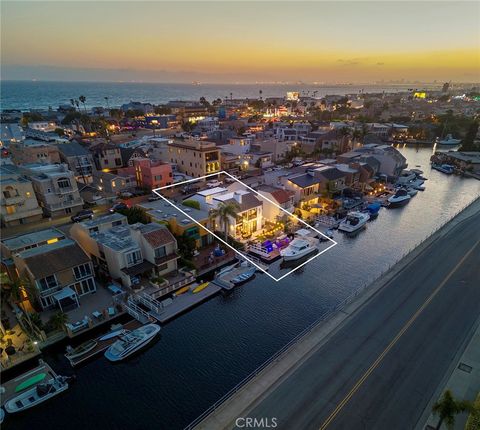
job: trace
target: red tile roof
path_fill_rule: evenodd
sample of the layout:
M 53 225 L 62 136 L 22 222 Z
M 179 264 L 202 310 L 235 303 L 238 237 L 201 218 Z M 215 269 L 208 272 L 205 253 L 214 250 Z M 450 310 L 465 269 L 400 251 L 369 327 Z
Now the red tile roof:
M 152 232 L 143 233 L 143 235 L 147 241 L 154 249 L 159 247 L 175 241 L 175 239 L 171 232 L 166 228 L 161 228 Z
M 272 191 L 271 194 L 279 204 L 282 204 L 288 202 L 295 193 L 293 191 L 289 191 L 281 189 L 277 189 L 279 190 Z

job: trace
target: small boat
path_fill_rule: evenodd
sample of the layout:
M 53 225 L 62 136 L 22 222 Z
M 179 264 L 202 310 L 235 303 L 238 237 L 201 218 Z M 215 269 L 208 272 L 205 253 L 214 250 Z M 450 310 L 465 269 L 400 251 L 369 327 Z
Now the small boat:
M 370 214 L 367 212 L 363 212 L 353 211 L 348 213 L 346 218 L 339 225 L 338 229 L 345 232 L 350 233 L 354 232 L 364 227 L 370 218 Z
M 319 240 L 314 238 L 305 237 L 303 238 L 296 238 L 284 249 L 280 250 L 281 255 L 285 261 L 297 260 L 313 252 L 318 250 L 318 246 Z
M 454 173 L 454 166 L 447 164 L 440 164 L 442 165 L 436 164 L 432 164 L 432 168 L 446 174 L 450 174 Z
M 186 292 L 190 290 L 190 286 L 185 286 L 181 288 L 174 293 L 174 296 L 178 296 L 185 293 Z
M 209 282 L 204 282 L 196 287 L 192 290 L 192 294 L 193 292 L 194 294 L 199 292 L 206 288 L 209 284 Z
M 5 410 L 10 413 L 20 412 L 35 406 L 57 395 L 69 388 L 68 382 L 70 378 L 60 376 L 56 376 L 45 383 L 39 384 L 26 391 L 23 392 L 7 401 L 5 404 Z
M 461 139 L 457 139 L 453 138 L 452 134 L 447 134 L 446 138 L 437 140 L 437 144 L 444 145 L 458 145 L 461 143 Z
M 123 360 L 137 351 L 149 343 L 160 331 L 160 326 L 156 324 L 148 324 L 124 335 L 107 349 L 104 354 L 109 361 L 115 362 Z
M 419 191 L 415 188 L 414 187 L 410 188 L 407 188 L 407 192 L 411 197 L 415 196 L 418 192 Z
M 422 185 L 417 185 L 419 186 L 414 186 L 413 188 L 418 191 L 425 191 L 426 187 Z
M 321 242 L 325 242 L 329 240 L 329 239 L 333 239 L 334 235 L 334 230 L 331 228 L 330 228 L 326 230 L 320 235 L 319 239 Z
M 239 285 L 244 283 L 251 279 L 255 274 L 256 270 L 256 268 L 254 267 L 250 267 L 243 273 L 235 277 L 236 278 L 231 279 L 231 282 L 235 285 Z
M 86 354 L 92 350 L 97 346 L 97 341 L 95 340 L 90 340 L 86 342 L 85 342 L 74 348 L 70 347 L 72 346 L 67 346 L 67 351 L 65 355 L 65 356 L 70 362 L 75 359 L 80 357 Z
M 33 385 L 35 385 L 44 380 L 47 375 L 46 373 L 40 373 L 36 375 L 29 378 L 23 382 L 18 385 L 15 389 L 15 392 L 19 392 L 24 390 L 32 386 Z
M 387 200 L 389 204 L 388 206 L 389 208 L 393 208 L 400 207 L 405 205 L 410 201 L 411 197 L 408 193 L 407 190 L 402 188 L 402 189 L 397 190 L 397 192 Z
M 120 336 L 126 333 L 128 331 L 122 328 L 120 329 L 114 330 L 104 335 L 97 340 L 99 341 L 103 341 L 116 337 Z
M 382 206 L 380 202 L 373 202 L 369 204 L 368 204 L 366 208 L 370 216 L 370 218 L 371 220 L 376 218 L 377 217 L 378 217 L 381 206 Z

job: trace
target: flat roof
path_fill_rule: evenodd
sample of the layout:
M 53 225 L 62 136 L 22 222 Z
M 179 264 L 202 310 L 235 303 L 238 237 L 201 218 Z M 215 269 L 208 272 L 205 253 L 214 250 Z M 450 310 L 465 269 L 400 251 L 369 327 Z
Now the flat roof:
M 42 230 L 21 235 L 19 235 L 2 240 L 2 244 L 7 248 L 12 251 L 36 244 L 55 238 L 65 238 L 65 234 L 59 230 L 55 228 L 49 228 Z
M 216 194 L 221 193 L 223 193 L 229 191 L 225 188 L 221 187 L 216 187 L 212 188 L 204 190 L 197 192 L 198 195 L 207 196 Z
M 208 211 L 190 207 L 176 203 L 170 203 L 162 199 L 152 202 L 146 202 L 135 205 L 146 210 L 148 215 L 149 215 L 154 219 L 158 221 L 167 221 L 170 219 L 175 218 L 178 225 L 187 225 L 194 222 L 177 209 L 174 205 L 178 206 L 191 217 L 198 222 L 208 219 L 209 215 Z
M 87 220 L 80 223 L 83 226 L 88 229 L 102 224 L 109 223 L 120 220 L 125 220 L 128 218 L 127 217 L 119 213 L 112 213 L 114 214 L 109 214 L 94 218 L 91 220 Z

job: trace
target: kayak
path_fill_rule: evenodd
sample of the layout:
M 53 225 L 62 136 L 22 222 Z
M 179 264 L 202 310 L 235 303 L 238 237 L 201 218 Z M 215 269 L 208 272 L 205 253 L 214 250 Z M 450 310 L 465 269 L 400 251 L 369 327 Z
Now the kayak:
M 46 373 L 40 373 L 38 374 L 33 376 L 21 383 L 15 388 L 15 392 L 18 392 L 23 390 L 44 380 L 47 375 Z
M 72 359 L 78 358 L 86 354 L 95 348 L 98 342 L 94 340 L 90 340 L 80 345 L 75 348 L 69 347 L 67 347 L 67 352 L 64 356 L 69 360 L 74 360 Z
M 192 293 L 197 293 L 201 291 L 206 288 L 209 284 L 209 282 L 205 282 L 201 284 L 194 289 L 193 289 Z
M 188 291 L 189 291 L 190 287 L 188 286 L 187 286 L 180 288 L 176 293 L 175 291 L 175 296 L 178 296 Z
M 97 340 L 102 341 L 104 341 L 110 339 L 114 337 L 120 336 L 126 333 L 126 330 L 122 328 L 121 329 L 115 330 L 104 335 Z

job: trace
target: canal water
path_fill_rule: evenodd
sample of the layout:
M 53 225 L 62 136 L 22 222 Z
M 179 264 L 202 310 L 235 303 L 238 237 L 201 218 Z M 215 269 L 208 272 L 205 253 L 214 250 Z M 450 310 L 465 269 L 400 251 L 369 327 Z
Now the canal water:
M 77 380 L 71 388 L 58 397 L 22 415 L 6 417 L 4 429 L 29 429 L 33 426 L 44 429 L 160 429 L 176 430 L 184 427 L 264 361 L 315 320 L 367 283 L 372 281 L 416 244 L 449 219 L 464 206 L 480 194 L 480 181 L 445 175 L 429 168 L 430 149 L 401 148 L 402 153 L 407 157 L 410 168 L 420 166 L 427 178 L 426 191 L 418 193 L 406 207 L 392 210 L 382 209 L 378 218 L 368 224 L 366 229 L 353 238 L 337 232 L 335 238 L 339 244 L 281 282 L 276 282 L 263 274 L 258 274 L 254 280 L 236 289 L 230 295 L 219 295 L 163 327 L 161 338 L 144 352 L 123 363 L 112 365 L 102 357 L 76 370 Z M 63 356 L 63 351 L 59 350 L 47 353 L 45 358 L 58 373 L 71 374 L 71 370 Z

